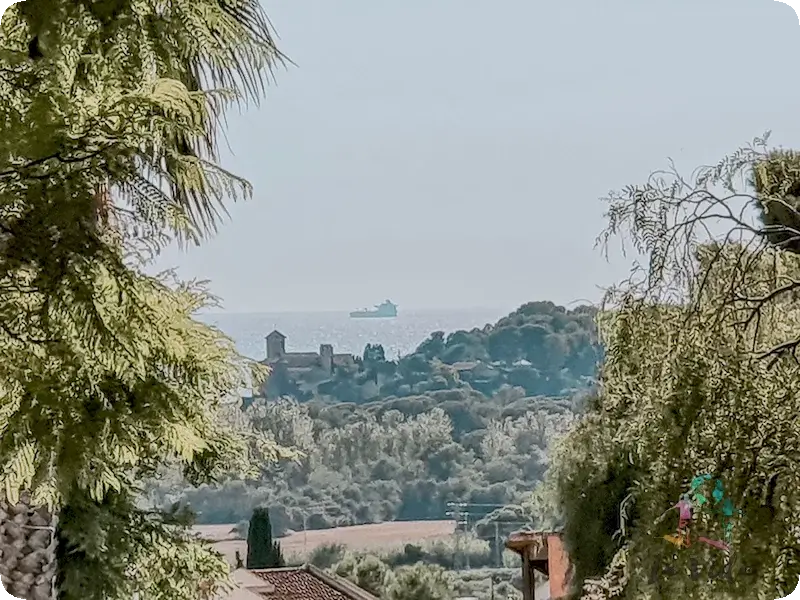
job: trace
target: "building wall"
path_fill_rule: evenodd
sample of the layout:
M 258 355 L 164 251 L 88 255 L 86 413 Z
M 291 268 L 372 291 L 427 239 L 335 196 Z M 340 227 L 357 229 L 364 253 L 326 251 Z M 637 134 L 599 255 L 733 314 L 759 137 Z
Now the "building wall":
M 276 335 L 274 336 L 267 336 L 266 341 L 266 346 L 267 360 L 275 360 L 285 356 L 285 339 Z
M 293 352 L 291 353 L 287 353 L 283 356 L 283 360 L 289 369 L 296 368 L 320 367 L 320 356 L 316 353 L 297 353 Z
M 569 559 L 560 535 L 549 535 L 547 540 L 548 552 L 548 564 L 550 588 L 550 598 L 553 600 L 566 597 L 569 591 L 569 584 L 570 570 Z

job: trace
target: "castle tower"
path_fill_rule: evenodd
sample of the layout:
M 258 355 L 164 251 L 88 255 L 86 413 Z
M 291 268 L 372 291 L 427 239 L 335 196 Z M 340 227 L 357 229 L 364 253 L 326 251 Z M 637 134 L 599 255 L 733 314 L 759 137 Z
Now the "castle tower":
M 321 365 L 324 370 L 329 373 L 333 373 L 333 346 L 330 344 L 321 344 L 319 353 Z
M 286 336 L 275 330 L 266 336 L 266 355 L 267 360 L 277 360 L 281 358 L 286 354 L 285 349 L 285 344 Z

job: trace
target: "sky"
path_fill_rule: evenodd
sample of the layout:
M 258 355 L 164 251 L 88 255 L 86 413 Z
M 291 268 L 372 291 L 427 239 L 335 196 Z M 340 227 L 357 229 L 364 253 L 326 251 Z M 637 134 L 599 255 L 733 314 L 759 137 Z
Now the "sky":
M 184 279 L 208 279 L 227 312 L 352 310 L 390 299 L 406 309 L 448 309 L 512 307 L 534 299 L 562 303 L 599 299 L 603 288 L 625 277 L 631 262 L 618 255 L 606 262 L 594 241 L 604 226 L 603 196 L 630 183 L 640 183 L 672 157 L 685 172 L 716 161 L 770 129 L 772 144 L 800 147 L 800 24 L 791 6 L 772 0 L 481 0 L 378 2 L 367 0 L 270 0 L 263 5 L 280 37 L 279 47 L 295 64 L 280 68 L 262 104 L 230 115 L 224 165 L 252 182 L 254 199 L 229 206 L 231 216 L 215 237 L 199 248 L 166 250 L 156 267 L 175 268 Z

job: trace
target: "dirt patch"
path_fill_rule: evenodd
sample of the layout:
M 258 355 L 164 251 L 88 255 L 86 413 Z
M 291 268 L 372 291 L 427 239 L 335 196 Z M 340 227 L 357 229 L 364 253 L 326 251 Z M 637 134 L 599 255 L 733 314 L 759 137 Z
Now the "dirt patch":
M 386 552 L 403 546 L 408 543 L 420 544 L 424 542 L 450 538 L 454 533 L 456 524 L 452 521 L 400 521 L 374 524 L 293 533 L 279 539 L 285 556 L 305 556 L 317 547 L 328 544 L 341 544 L 351 550 L 360 551 Z M 234 565 L 236 550 L 240 552 L 243 560 L 246 556 L 246 542 L 242 540 L 235 540 L 231 531 L 235 525 L 195 526 L 196 531 L 205 539 L 214 542 L 215 547 Z

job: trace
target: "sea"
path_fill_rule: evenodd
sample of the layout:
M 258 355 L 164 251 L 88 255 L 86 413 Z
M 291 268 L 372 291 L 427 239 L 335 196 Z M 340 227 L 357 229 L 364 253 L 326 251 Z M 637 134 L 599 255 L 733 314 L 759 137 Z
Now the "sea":
M 360 356 L 367 344 L 381 344 L 385 351 L 386 358 L 391 360 L 410 353 L 435 330 L 449 333 L 459 330 L 468 330 L 494 322 L 509 313 L 509 309 L 477 308 L 479 309 L 401 311 L 396 318 L 380 319 L 352 319 L 347 312 L 298 312 L 245 314 L 241 313 L 208 313 L 197 316 L 203 321 L 220 329 L 233 339 L 240 353 L 252 359 L 261 360 L 266 356 L 265 336 L 276 329 L 286 336 L 286 350 L 290 352 L 317 352 L 321 344 L 332 344 L 336 353 L 348 353 Z

